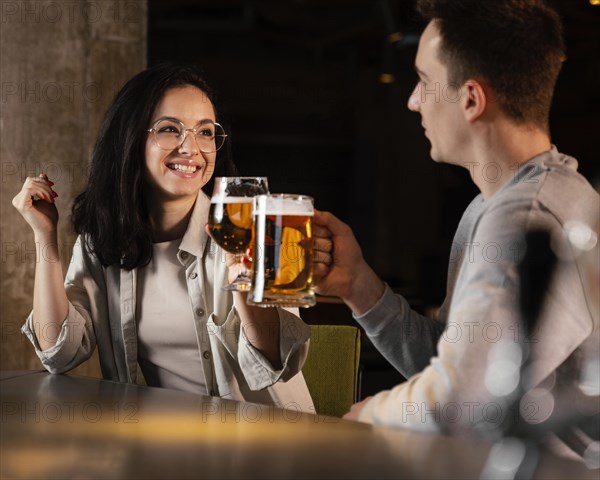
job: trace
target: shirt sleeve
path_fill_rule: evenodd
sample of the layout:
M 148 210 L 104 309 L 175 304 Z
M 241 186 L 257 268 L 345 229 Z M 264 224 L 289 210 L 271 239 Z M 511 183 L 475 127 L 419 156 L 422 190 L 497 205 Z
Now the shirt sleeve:
M 74 368 L 88 359 L 93 351 L 93 331 L 87 327 L 84 319 L 77 311 L 73 305 L 69 302 L 69 309 L 68 314 L 62 325 L 56 344 L 46 350 L 42 350 L 39 343 L 33 327 L 34 323 L 33 312 L 31 312 L 21 330 L 24 335 L 28 338 L 34 347 L 35 352 L 45 369 L 54 374 L 64 373 Z
M 236 310 L 233 306 L 226 320 L 220 325 L 216 324 L 212 316 L 208 323 L 208 330 L 221 342 L 232 357 L 236 358 L 246 381 L 251 390 L 260 390 L 270 386 L 279 381 L 287 381 L 296 375 L 301 369 L 307 357 L 310 334 L 310 327 L 303 322 L 297 315 L 284 309 L 278 309 L 279 321 L 280 350 L 282 365 L 281 370 L 275 370 L 271 364 L 262 353 L 253 346 L 240 326 L 241 322 Z
M 279 319 L 280 351 L 282 366 L 281 370 L 275 370 L 263 354 L 252 345 L 242 330 L 240 333 L 238 359 L 241 367 L 249 386 L 253 390 L 259 390 L 270 386 L 280 381 L 286 382 L 300 372 L 307 357 L 310 334 L 310 327 L 303 322 L 298 316 L 284 309 L 278 309 Z
M 386 283 L 383 296 L 370 310 L 359 316 L 354 316 L 355 320 L 364 328 L 365 332 L 374 345 L 395 368 L 407 378 L 421 371 L 429 364 L 430 360 L 437 352 L 436 346 L 444 328 L 444 322 L 431 319 L 420 314 L 411 309 L 406 299 L 394 293 Z

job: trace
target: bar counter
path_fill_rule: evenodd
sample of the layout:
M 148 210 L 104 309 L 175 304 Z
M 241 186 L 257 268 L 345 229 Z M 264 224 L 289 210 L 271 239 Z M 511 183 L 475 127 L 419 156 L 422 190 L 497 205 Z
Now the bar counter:
M 157 388 L 124 384 L 92 378 L 67 375 L 53 375 L 43 372 L 1 372 L 0 393 L 2 417 L 0 441 L 0 477 L 7 479 L 77 478 L 144 479 L 158 478 L 249 479 L 362 479 L 414 479 L 479 478 L 491 446 L 484 442 L 368 425 L 329 417 L 302 413 L 291 404 L 286 410 L 270 406 L 228 400 Z M 588 470 L 583 464 L 543 453 L 535 478 L 598 479 L 598 471 Z

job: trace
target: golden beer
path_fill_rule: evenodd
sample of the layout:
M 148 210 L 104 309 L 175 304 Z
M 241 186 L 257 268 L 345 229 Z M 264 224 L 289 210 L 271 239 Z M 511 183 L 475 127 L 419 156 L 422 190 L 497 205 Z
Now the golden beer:
M 250 287 L 250 278 L 243 262 L 244 257 L 250 242 L 252 233 L 251 229 L 252 219 L 252 200 L 254 196 L 268 193 L 268 183 L 266 177 L 216 177 L 214 185 L 209 213 L 209 231 L 216 243 L 226 251 L 234 255 L 239 269 L 237 277 L 228 285 L 222 286 L 222 290 L 246 292 Z
M 252 232 L 252 197 L 226 197 L 220 198 L 216 197 L 211 200 L 208 223 L 211 234 L 218 245 L 228 252 L 236 254 L 245 253 L 250 243 Z
M 312 232 L 313 200 L 308 196 L 281 194 L 279 195 L 261 195 L 254 198 L 252 238 L 251 246 L 253 254 L 252 285 L 248 300 L 249 304 L 263 306 L 273 305 L 307 307 L 315 305 L 315 299 L 313 281 L 313 239 Z

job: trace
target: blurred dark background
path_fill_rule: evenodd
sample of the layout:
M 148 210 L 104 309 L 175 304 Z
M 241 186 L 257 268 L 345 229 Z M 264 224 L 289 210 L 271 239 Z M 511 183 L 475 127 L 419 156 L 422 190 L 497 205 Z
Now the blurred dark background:
M 316 208 L 329 210 L 351 225 L 361 244 L 365 258 L 391 287 L 404 294 L 415 308 L 423 312 L 438 305 L 444 299 L 446 270 L 453 234 L 464 208 L 477 193 L 465 169 L 436 164 L 429 157 L 429 143 L 424 137 L 418 115 L 406 109 L 407 99 L 417 79 L 412 67 L 419 36 L 425 24 L 414 11 L 414 0 L 337 0 L 257 1 L 149 0 L 148 66 L 167 60 L 195 61 L 204 68 L 208 82 L 218 93 L 219 118 L 230 135 L 232 154 L 241 174 L 269 176 L 271 191 L 309 194 L 315 198 Z M 560 150 L 578 158 L 581 173 L 594 182 L 599 179 L 600 93 L 600 7 L 587 0 L 552 0 L 564 21 L 568 55 L 558 83 L 551 119 L 552 139 Z M 402 380 L 366 342 L 363 346 L 363 396 Z M 310 323 L 354 323 L 349 312 L 343 305 L 322 304 L 301 314 Z

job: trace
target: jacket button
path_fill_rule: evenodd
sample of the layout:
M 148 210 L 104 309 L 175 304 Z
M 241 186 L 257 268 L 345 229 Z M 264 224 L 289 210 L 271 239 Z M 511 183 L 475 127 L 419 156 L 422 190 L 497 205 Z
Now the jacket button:
M 191 273 L 189 277 L 190 279 L 194 279 L 198 277 L 196 276 L 198 276 L 196 272 L 192 272 L 194 273 Z
M 182 259 L 185 259 L 183 260 L 187 259 L 188 255 L 188 253 L 184 251 L 180 253 L 180 255 Z
M 204 310 L 200 308 L 196 309 L 196 315 L 198 316 L 202 316 L 204 314 Z
M 208 359 L 212 358 L 211 357 L 211 352 L 209 351 L 204 351 L 203 354 L 203 358 Z

